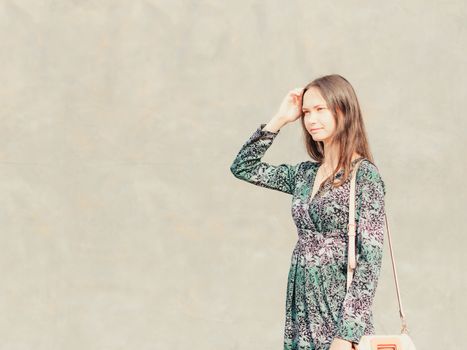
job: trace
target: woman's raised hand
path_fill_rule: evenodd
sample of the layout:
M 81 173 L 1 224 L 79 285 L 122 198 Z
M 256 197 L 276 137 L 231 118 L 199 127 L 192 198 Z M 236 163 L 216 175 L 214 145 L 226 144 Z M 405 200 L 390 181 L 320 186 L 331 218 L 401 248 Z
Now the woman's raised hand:
M 277 113 L 276 114 L 276 118 L 280 119 L 285 123 L 289 123 L 295 121 L 301 116 L 302 96 L 304 88 L 295 88 L 287 93 L 281 104 Z

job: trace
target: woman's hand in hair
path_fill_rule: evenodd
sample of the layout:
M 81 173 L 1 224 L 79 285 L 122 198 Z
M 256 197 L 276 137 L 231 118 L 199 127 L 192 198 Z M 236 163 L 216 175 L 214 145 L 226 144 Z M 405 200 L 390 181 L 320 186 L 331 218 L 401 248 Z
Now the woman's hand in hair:
M 303 87 L 299 87 L 301 88 L 296 88 L 288 92 L 281 104 L 277 113 L 276 112 L 276 117 L 283 121 L 284 123 L 288 123 L 292 122 L 296 120 L 301 116 L 302 112 L 301 110 L 302 106 L 302 101 Z
M 283 100 L 278 111 L 275 115 L 266 125 L 263 130 L 274 132 L 278 132 L 283 126 L 298 119 L 301 115 L 302 101 L 302 96 L 303 88 L 295 88 L 287 93 L 287 94 Z

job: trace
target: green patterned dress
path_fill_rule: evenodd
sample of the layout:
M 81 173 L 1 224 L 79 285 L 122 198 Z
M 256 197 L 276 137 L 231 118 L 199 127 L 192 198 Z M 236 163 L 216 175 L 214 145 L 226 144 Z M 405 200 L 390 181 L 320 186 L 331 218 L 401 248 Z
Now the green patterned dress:
M 385 185 L 377 167 L 365 157 L 361 163 L 356 174 L 356 251 L 357 265 L 350 288 L 346 292 L 347 252 L 348 237 L 347 232 L 350 177 L 339 188 L 333 188 L 329 181 L 310 199 L 312 187 L 319 163 L 310 161 L 306 161 L 291 165 L 287 164 L 272 165 L 260 160 L 280 131 L 274 132 L 261 129 L 267 124 L 261 124 L 243 145 L 229 168 L 235 177 L 255 185 L 283 192 L 291 195 L 291 213 L 297 229 L 298 239 L 292 254 L 287 284 L 285 308 L 284 350 L 328 350 L 332 341 L 335 337 L 358 343 L 361 336 L 374 333 L 372 306 L 380 272 L 383 253 Z M 336 176 L 342 176 L 343 169 Z M 352 162 L 353 166 L 358 159 Z

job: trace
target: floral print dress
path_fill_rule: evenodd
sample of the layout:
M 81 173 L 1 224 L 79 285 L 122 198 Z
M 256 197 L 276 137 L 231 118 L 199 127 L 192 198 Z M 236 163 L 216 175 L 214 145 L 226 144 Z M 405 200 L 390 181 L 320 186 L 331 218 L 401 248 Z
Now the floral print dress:
M 259 126 L 241 148 L 230 167 L 235 177 L 253 184 L 292 195 L 291 213 L 297 229 L 298 239 L 292 254 L 287 284 L 285 308 L 284 350 L 329 350 L 332 340 L 336 337 L 358 344 L 360 337 L 367 334 L 374 334 L 372 306 L 382 263 L 383 249 L 385 184 L 376 166 L 365 157 L 359 166 L 356 177 L 356 254 L 357 264 L 350 287 L 346 291 L 348 238 L 347 234 L 350 176 L 341 187 L 333 188 L 329 180 L 310 198 L 316 173 L 320 164 L 316 162 L 306 161 L 295 164 L 272 165 L 260 160 L 281 130 L 274 132 L 263 130 L 264 124 Z M 342 168 L 335 176 L 342 177 Z M 352 166 L 359 160 L 354 159 Z

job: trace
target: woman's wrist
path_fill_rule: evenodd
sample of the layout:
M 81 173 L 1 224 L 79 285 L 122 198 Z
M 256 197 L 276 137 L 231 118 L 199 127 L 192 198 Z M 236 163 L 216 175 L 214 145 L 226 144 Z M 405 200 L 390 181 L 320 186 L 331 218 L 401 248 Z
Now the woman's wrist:
M 283 126 L 287 124 L 282 117 L 275 115 L 263 128 L 263 130 L 268 131 L 275 133 L 279 131 Z
M 353 350 L 354 348 L 354 343 L 348 340 L 343 339 L 338 337 L 335 337 L 331 345 L 330 350 Z

